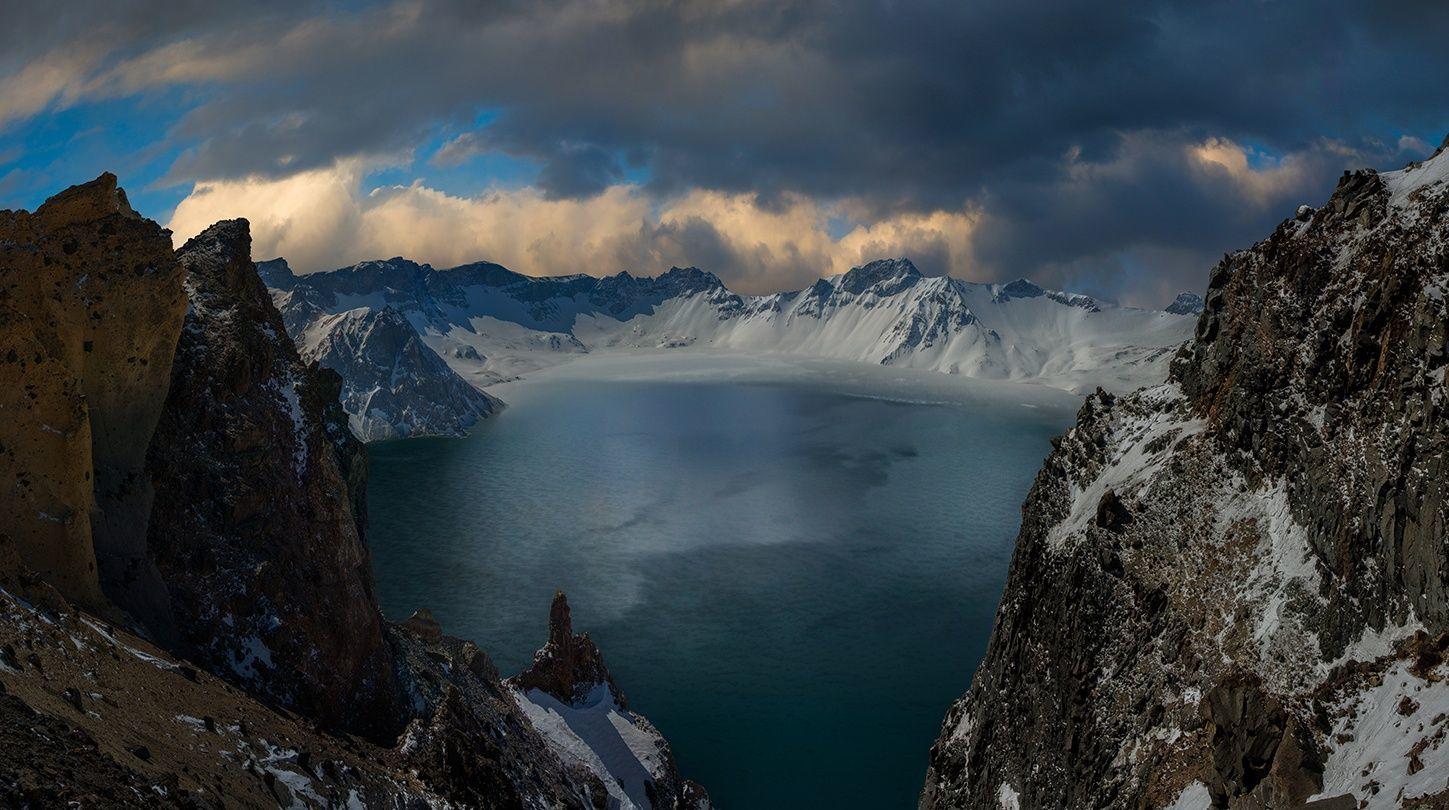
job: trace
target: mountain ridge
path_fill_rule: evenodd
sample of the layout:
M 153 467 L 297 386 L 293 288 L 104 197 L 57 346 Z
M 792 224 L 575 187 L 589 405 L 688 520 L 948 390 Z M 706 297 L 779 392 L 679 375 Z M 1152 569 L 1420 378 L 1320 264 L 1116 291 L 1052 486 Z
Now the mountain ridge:
M 321 348 L 339 314 L 390 307 L 404 316 L 426 344 L 460 377 L 479 389 L 592 352 L 679 349 L 717 349 L 824 357 L 990 378 L 1039 382 L 1076 391 L 1103 386 L 1126 391 L 1164 369 L 1172 349 L 1189 337 L 1193 319 L 1178 311 L 1121 307 L 1078 294 L 1047 290 L 1024 279 L 1000 285 L 923 275 L 908 258 L 876 260 L 797 290 L 758 296 L 737 295 L 713 274 L 695 267 L 673 267 L 653 278 L 622 272 L 608 276 L 529 277 L 487 261 L 438 270 L 400 257 L 298 276 L 280 258 L 257 265 L 303 354 L 341 371 L 344 358 L 323 358 Z M 369 387 L 344 373 L 345 384 L 355 390 Z

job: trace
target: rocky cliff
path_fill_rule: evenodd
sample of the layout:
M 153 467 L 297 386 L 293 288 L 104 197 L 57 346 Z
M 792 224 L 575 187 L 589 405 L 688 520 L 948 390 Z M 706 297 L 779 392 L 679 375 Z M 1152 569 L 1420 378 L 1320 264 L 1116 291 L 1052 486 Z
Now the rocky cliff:
M 1177 355 L 1166 383 L 1121 398 L 1102 392 L 1090 397 L 1039 473 L 1023 510 L 1022 528 L 989 650 L 966 696 L 951 708 L 932 754 L 921 807 L 1296 807 L 1315 800 L 1328 807 L 1440 806 L 1449 799 L 1449 635 L 1449 507 L 1446 503 L 1446 388 L 1449 384 L 1449 258 L 1449 154 L 1442 148 L 1431 160 L 1394 173 L 1347 172 L 1326 206 L 1302 208 L 1263 242 L 1227 257 L 1214 269 L 1194 340 Z
M 94 182 L 59 193 L 34 212 L 0 211 L 0 392 L 0 408 L 5 426 L 0 458 L 0 510 L 8 517 L 0 542 L 0 564 L 9 556 L 43 577 L 92 610 L 111 610 L 101 585 L 118 604 L 144 611 L 145 593 L 155 594 L 157 579 L 144 550 L 151 491 L 144 469 L 146 452 L 165 397 L 173 353 L 186 305 L 181 270 L 172 252 L 168 233 L 133 212 L 114 176 L 106 173 Z
M 399 627 L 384 621 L 376 604 L 365 538 L 366 453 L 346 425 L 338 375 L 301 359 L 249 256 L 250 238 L 244 219 L 218 223 L 173 253 L 166 232 L 132 212 L 109 174 L 50 200 L 36 212 L 0 213 L 4 290 L 0 297 L 0 333 L 8 377 L 0 435 L 9 511 L 0 528 L 0 801 L 33 807 L 69 802 L 130 806 L 372 806 L 617 807 L 589 748 L 565 747 L 534 705 L 505 684 L 477 646 L 446 636 L 423 615 Z M 652 783 L 677 785 L 671 764 Z
M 325 409 L 338 388 L 325 372 L 303 365 L 250 261 L 250 233 L 244 219 L 214 225 L 178 249 L 190 303 L 175 359 L 169 395 L 147 464 L 158 493 L 150 526 L 150 550 L 168 590 L 176 634 L 187 654 L 245 686 L 328 724 L 358 729 L 391 723 L 392 666 L 372 588 L 372 575 L 348 481 L 345 426 L 329 433 Z

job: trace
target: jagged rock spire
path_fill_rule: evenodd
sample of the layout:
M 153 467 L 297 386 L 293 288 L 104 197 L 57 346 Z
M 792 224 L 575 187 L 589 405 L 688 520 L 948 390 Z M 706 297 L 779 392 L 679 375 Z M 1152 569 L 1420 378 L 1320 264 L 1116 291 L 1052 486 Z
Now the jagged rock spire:
M 551 604 L 548 642 L 536 654 L 530 667 L 512 680 L 521 690 L 538 689 L 566 703 L 574 703 L 584 698 L 598 685 L 607 684 L 620 708 L 627 708 L 626 699 L 614 682 L 605 665 L 601 653 L 587 634 L 574 635 L 572 625 L 571 612 L 565 593 L 558 589 Z

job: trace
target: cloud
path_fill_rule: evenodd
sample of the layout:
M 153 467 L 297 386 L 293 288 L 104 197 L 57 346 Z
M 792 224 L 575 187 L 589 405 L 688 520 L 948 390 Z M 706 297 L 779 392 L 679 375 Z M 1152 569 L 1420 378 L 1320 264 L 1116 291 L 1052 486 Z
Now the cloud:
M 1364 150 L 1326 139 L 1281 157 L 1265 156 L 1226 138 L 1194 139 L 1180 131 L 1125 135 L 1116 148 L 1089 157 L 1083 148 L 1068 149 L 1050 172 L 998 184 L 969 206 L 926 211 L 882 209 L 866 197 L 827 202 L 790 191 L 771 196 L 697 188 L 663 197 L 645 186 L 614 183 L 587 197 L 558 196 L 536 186 L 459 197 L 418 182 L 363 191 L 363 180 L 380 163 L 356 159 L 283 177 L 201 182 L 178 206 L 169 226 L 182 239 L 218 219 L 241 215 L 252 219 L 256 256 L 284 255 L 302 272 L 330 269 L 367 259 L 401 255 L 443 267 L 487 259 L 533 275 L 656 273 L 673 265 L 697 265 L 718 273 L 733 288 L 750 294 L 797 288 L 876 258 L 907 255 L 926 273 L 1000 282 L 1024 275 L 1048 285 L 1157 308 L 1181 290 L 1201 290 L 1208 270 L 1225 249 L 1249 245 L 1301 203 L 1325 199 L 1342 168 L 1363 165 L 1399 165 L 1422 154 L 1422 144 L 1405 141 Z
M 791 197 L 767 208 L 749 195 L 696 190 L 658 204 L 639 186 L 615 184 L 590 197 L 555 199 L 534 188 L 490 191 L 473 197 L 454 196 L 421 184 L 379 187 L 363 194 L 360 183 L 372 164 L 356 161 L 276 179 L 260 178 L 201 182 L 177 207 L 169 225 L 178 244 L 221 218 L 242 216 L 251 220 L 254 256 L 285 256 L 299 273 L 330 269 L 368 259 L 400 255 L 442 267 L 487 259 L 531 275 L 609 274 L 622 270 L 653 275 L 673 265 L 697 264 L 718 273 L 734 290 L 755 293 L 803 287 L 818 277 L 841 272 L 879 256 L 912 255 L 923 259 L 927 272 L 964 271 L 971 217 L 964 214 L 904 215 L 832 237 L 828 228 L 837 212 L 803 197 Z
M 1222 136 L 1199 139 L 1181 131 L 1124 134 L 1115 148 L 1089 158 L 1081 149 L 1071 149 L 1061 157 L 1059 169 L 1039 177 L 999 183 L 980 199 L 981 218 L 972 243 L 976 272 L 1001 277 L 1021 269 L 1046 284 L 1154 306 L 1181 290 L 1201 290 L 1211 267 L 1224 252 L 1252 244 L 1303 203 L 1317 204 L 1329 196 L 1342 169 L 1353 167 L 1396 167 L 1424 155 L 1417 142 L 1356 146 L 1323 139 L 1280 157 L 1266 156 Z
M 1209 4 L 1172 0 L 1017 2 L 783 0 L 574 0 L 481 4 L 467 0 L 211 3 L 200 0 L 75 1 L 60 8 L 18 3 L 0 33 L 0 128 L 12 131 L 57 110 L 122 98 L 135 100 L 136 129 L 159 106 L 152 153 L 167 155 L 156 186 L 192 191 L 176 218 L 235 215 L 214 202 L 228 200 L 276 219 L 267 229 L 303 263 L 345 263 L 370 254 L 489 256 L 534 272 L 690 263 L 711 265 L 750 288 L 786 287 L 869 256 L 907 251 L 932 270 L 988 280 L 1020 275 L 1141 303 L 1171 288 L 1199 288 L 1212 259 L 1263 234 L 1294 203 L 1322 199 L 1342 167 L 1387 166 L 1424 155 L 1449 116 L 1445 3 L 1341 0 L 1238 0 Z M 459 196 L 459 181 L 500 154 L 536 173 L 526 189 Z M 428 181 L 361 194 L 363 167 L 381 155 L 403 160 L 402 175 Z M 429 223 L 467 225 L 461 235 Z

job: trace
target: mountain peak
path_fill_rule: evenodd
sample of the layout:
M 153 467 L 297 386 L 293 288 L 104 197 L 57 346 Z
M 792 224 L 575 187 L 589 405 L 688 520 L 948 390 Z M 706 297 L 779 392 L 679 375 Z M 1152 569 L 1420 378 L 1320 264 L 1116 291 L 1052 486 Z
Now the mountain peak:
M 1003 301 L 1018 298 L 1030 298 L 1039 297 L 1045 294 L 1044 288 L 1023 277 L 1002 286 L 997 300 Z
M 656 283 L 669 290 L 674 294 L 691 294 L 716 289 L 723 289 L 725 284 L 714 274 L 692 266 L 687 268 L 673 267 L 655 279 Z
M 861 266 L 852 268 L 841 277 L 840 289 L 858 295 L 874 287 L 879 295 L 892 295 L 913 285 L 924 277 L 909 259 L 901 257 L 892 259 L 878 259 Z
M 1181 292 L 1176 298 L 1164 311 L 1178 315 L 1195 315 L 1201 313 L 1204 307 L 1204 299 L 1198 294 L 1191 292 Z

